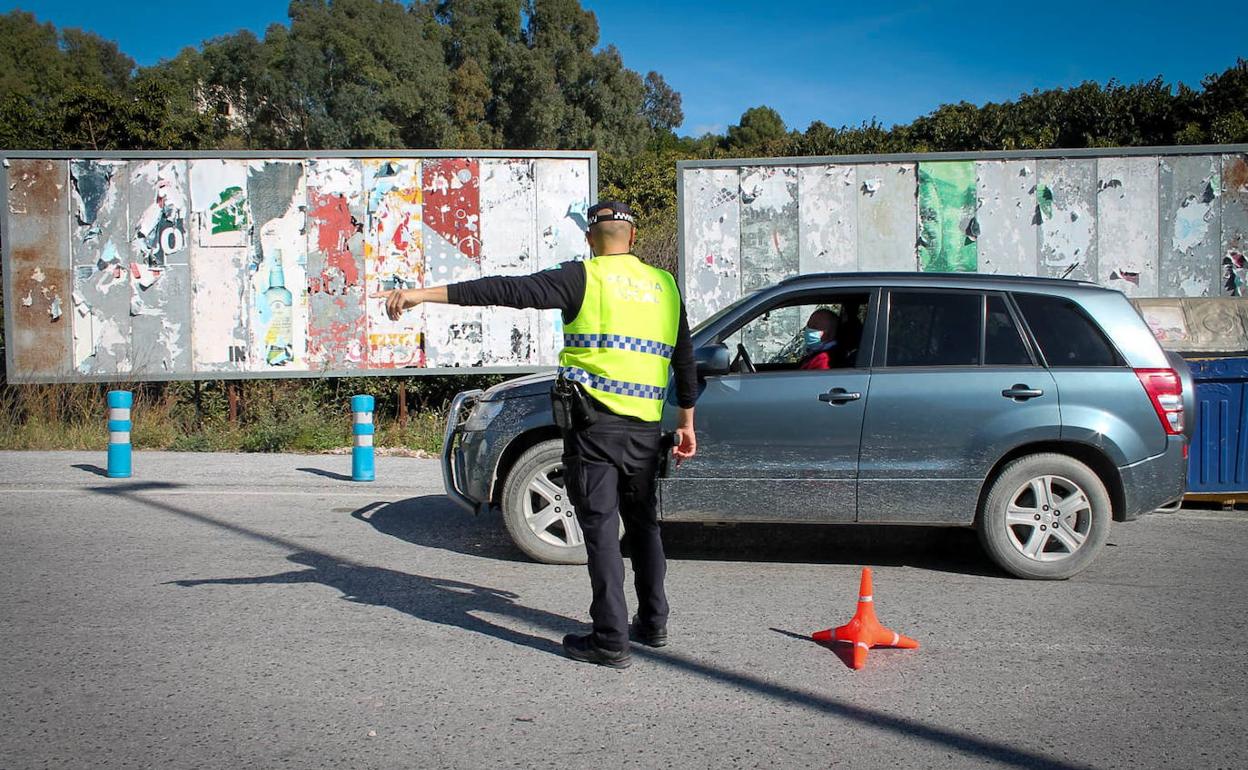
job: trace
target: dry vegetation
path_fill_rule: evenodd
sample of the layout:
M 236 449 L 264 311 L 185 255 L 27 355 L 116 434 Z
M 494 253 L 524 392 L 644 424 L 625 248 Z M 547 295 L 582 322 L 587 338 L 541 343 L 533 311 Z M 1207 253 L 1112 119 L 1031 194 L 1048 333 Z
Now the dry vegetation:
M 351 446 L 350 395 L 369 392 L 377 399 L 377 445 L 380 449 L 432 453 L 440 451 L 446 401 L 459 389 L 488 386 L 502 378 L 477 376 L 408 379 L 405 394 L 409 411 L 405 420 L 400 419 L 398 406 L 399 384 L 397 379 L 365 378 L 326 380 L 267 380 L 236 382 L 239 404 L 236 420 L 230 420 L 226 382 L 201 382 L 197 407 L 193 383 L 0 385 L 0 449 L 54 450 L 67 449 L 103 450 L 107 443 L 105 393 L 114 388 L 134 391 L 132 440 L 136 449 L 181 451 L 324 452 Z

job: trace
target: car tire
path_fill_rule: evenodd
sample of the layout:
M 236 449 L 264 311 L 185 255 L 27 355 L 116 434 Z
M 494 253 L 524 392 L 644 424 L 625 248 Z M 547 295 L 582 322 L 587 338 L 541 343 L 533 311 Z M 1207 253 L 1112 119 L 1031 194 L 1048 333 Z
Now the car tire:
M 1007 464 L 993 480 L 976 519 L 980 542 L 994 562 L 1011 574 L 1021 578 L 1060 580 L 1078 574 L 1092 562 L 1107 540 L 1112 517 L 1110 497 L 1100 477 L 1085 464 L 1065 454 L 1043 453 L 1021 457 Z
M 508 473 L 503 486 L 502 513 L 507 532 L 520 550 L 536 561 L 553 564 L 584 564 L 588 558 L 574 509 L 563 490 L 562 440 L 541 441 L 521 454 Z

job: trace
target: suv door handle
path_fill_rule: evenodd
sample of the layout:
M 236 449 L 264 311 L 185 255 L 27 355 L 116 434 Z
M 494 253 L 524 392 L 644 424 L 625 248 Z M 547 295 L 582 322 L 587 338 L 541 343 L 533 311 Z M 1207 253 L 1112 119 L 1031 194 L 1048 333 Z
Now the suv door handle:
M 1042 389 L 1029 388 L 1026 384 L 1019 383 L 1014 385 L 1010 388 L 1006 389 L 1001 392 L 1003 397 L 1011 398 L 1017 401 L 1024 401 L 1031 398 L 1042 396 L 1044 392 Z
M 833 405 L 846 403 L 857 400 L 861 398 L 861 392 L 848 392 L 843 388 L 838 387 L 833 389 L 826 393 L 820 394 L 817 400 Z

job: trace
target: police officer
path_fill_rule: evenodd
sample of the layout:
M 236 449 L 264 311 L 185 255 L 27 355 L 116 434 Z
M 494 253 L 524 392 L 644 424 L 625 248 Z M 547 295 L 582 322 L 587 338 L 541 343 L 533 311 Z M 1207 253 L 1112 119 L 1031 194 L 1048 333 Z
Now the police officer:
M 568 262 L 529 276 L 484 278 L 435 288 L 395 290 L 387 296 L 387 312 L 391 319 L 421 302 L 561 309 L 565 325 L 556 391 L 572 401 L 555 401 L 557 419 L 561 403 L 576 414 L 563 420 L 565 482 L 585 539 L 592 592 L 590 635 L 566 635 L 562 645 L 569 658 L 623 669 L 632 662 L 628 639 L 659 648 L 667 643 L 668 604 L 664 588 L 666 565 L 657 519 L 657 470 L 662 450 L 659 424 L 672 369 L 679 410 L 673 453 L 679 463 L 697 452 L 693 420 L 697 376 L 685 311 L 674 279 L 668 272 L 646 265 L 631 253 L 636 236 L 634 215 L 626 204 L 607 200 L 589 207 L 587 239 L 594 257 L 586 262 Z M 638 612 L 629 624 L 623 585 L 623 563 L 617 535 L 622 516 L 634 570 Z

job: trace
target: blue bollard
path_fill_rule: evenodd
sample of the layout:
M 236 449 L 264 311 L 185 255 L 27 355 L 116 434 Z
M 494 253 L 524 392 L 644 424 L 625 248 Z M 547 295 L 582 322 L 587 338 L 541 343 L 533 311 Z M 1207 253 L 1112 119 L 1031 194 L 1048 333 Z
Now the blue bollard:
M 131 413 L 133 394 L 128 391 L 108 391 L 107 396 L 109 441 L 107 453 L 107 477 L 112 478 L 128 478 L 132 476 Z
M 354 395 L 351 400 L 351 407 L 353 414 L 353 435 L 354 441 L 352 457 L 352 481 L 373 481 L 375 477 L 375 460 L 373 440 L 374 434 L 374 398 L 369 395 Z

